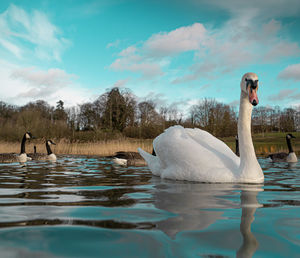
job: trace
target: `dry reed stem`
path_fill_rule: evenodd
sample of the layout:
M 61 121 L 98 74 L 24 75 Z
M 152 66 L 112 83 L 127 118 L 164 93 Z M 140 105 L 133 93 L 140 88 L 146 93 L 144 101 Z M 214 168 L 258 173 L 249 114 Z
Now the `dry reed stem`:
M 128 139 L 103 141 L 101 142 L 79 143 L 69 143 L 62 139 L 62 140 L 56 142 L 56 145 L 51 146 L 52 151 L 56 154 L 62 154 L 85 155 L 91 155 L 108 156 L 113 154 L 118 151 L 133 151 L 137 152 L 137 148 L 139 147 L 151 153 L 152 151 L 152 140 L 136 140 Z M 9 152 L 20 153 L 20 143 L 16 142 L 13 143 L 9 142 L 0 142 L 0 153 L 11 153 Z M 32 153 L 34 149 L 35 144 L 37 148 L 37 152 L 42 153 L 47 153 L 46 150 L 45 143 L 41 142 L 34 142 L 26 142 L 26 153 Z
M 87 155 L 91 155 L 108 156 L 113 154 L 118 151 L 135 151 L 136 153 L 138 146 L 148 152 L 152 153 L 152 140 L 133 139 L 129 139 L 111 140 L 98 142 L 82 143 L 77 142 L 75 143 L 70 143 L 63 139 L 62 139 L 58 141 L 57 140 L 56 145 L 51 146 L 53 152 L 57 154 Z M 255 147 L 257 155 L 266 155 L 271 153 L 280 152 L 288 152 L 287 146 L 275 145 L 261 145 L 256 147 Z M 9 152 L 20 153 L 20 142 L 0 142 L 0 153 L 11 153 Z M 46 153 L 46 148 L 44 142 L 35 140 L 35 141 L 26 142 L 26 153 L 33 153 L 33 146 L 36 145 L 38 153 Z M 229 147 L 235 152 L 235 144 L 231 143 L 228 143 Z M 294 146 L 294 150 L 296 153 L 300 153 L 300 146 Z

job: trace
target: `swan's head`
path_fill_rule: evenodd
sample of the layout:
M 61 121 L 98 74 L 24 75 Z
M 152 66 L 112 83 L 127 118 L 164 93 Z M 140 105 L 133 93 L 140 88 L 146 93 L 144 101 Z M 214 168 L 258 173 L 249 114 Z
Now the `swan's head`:
M 53 141 L 49 140 L 46 140 L 46 143 L 49 145 L 56 145 Z
M 253 106 L 255 106 L 257 105 L 259 101 L 258 100 L 257 93 L 259 84 L 258 81 L 258 76 L 254 73 L 246 73 L 242 78 L 240 86 L 241 86 L 241 90 L 248 95 L 249 101 Z

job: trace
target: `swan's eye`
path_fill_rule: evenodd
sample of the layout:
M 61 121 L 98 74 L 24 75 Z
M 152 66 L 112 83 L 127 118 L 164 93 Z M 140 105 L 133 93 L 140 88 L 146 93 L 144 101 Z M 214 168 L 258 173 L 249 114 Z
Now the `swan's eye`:
M 246 85 L 247 89 L 250 85 L 251 89 L 255 89 L 258 88 L 258 80 L 254 80 L 254 81 L 251 79 L 245 79 L 246 83 Z

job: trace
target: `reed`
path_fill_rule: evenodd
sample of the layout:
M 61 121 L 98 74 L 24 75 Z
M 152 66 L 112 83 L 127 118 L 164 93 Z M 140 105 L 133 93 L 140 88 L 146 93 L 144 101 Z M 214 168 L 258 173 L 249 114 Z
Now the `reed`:
M 138 146 L 147 151 L 152 153 L 152 139 L 143 139 L 123 138 L 118 139 L 92 142 L 73 142 L 71 144 L 68 140 L 64 139 L 57 140 L 55 141 L 57 145 L 51 147 L 54 153 L 59 154 L 86 155 L 90 155 L 109 156 L 118 151 L 137 151 Z M 284 135 L 278 137 L 279 135 L 274 134 L 268 137 L 253 136 L 255 151 L 258 156 L 265 156 L 271 153 L 280 152 L 289 152 L 285 140 Z M 0 141 L 0 153 L 8 153 L 12 152 L 16 153 L 20 153 L 20 142 L 8 142 Z M 37 145 L 37 152 L 46 153 L 45 143 L 44 140 L 37 139 L 26 142 L 26 152 L 29 153 L 33 152 L 33 146 Z M 226 138 L 223 138 L 224 142 L 235 152 L 235 141 L 234 137 L 230 137 Z M 298 156 L 300 153 L 300 146 L 297 140 L 300 136 L 300 133 L 293 142 L 293 148 Z
M 60 141 L 55 141 L 56 145 L 51 146 L 52 151 L 56 154 L 62 154 L 85 155 L 91 155 L 108 156 L 113 154 L 118 151 L 137 151 L 137 148 L 140 147 L 146 151 L 152 153 L 152 140 L 136 139 L 127 139 L 113 140 L 94 142 L 84 142 L 86 143 L 79 142 L 75 142 L 71 143 L 63 139 L 59 140 Z M 11 153 L 9 152 L 20 153 L 20 142 L 0 142 L 0 153 Z M 31 141 L 26 143 L 26 153 L 32 153 L 35 145 L 37 148 L 37 152 L 42 153 L 46 153 L 46 148 L 44 142 Z

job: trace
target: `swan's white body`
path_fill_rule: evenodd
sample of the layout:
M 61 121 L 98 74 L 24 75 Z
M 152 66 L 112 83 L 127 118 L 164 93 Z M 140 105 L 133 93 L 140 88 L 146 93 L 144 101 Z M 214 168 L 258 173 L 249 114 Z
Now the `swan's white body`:
M 245 79 L 257 80 L 256 74 L 248 73 L 243 76 L 241 84 L 241 89 L 240 108 L 238 126 L 240 157 L 236 156 L 226 144 L 205 131 L 198 129 L 189 129 L 178 126 L 174 126 L 169 128 L 154 140 L 153 145 L 156 155 L 155 157 L 139 148 L 140 153 L 146 161 L 153 174 L 165 178 L 180 180 L 207 182 L 218 182 L 223 183 L 228 182 L 261 183 L 264 181 L 264 176 L 255 154 L 251 136 L 251 121 L 252 105 L 249 101 L 250 97 L 252 98 L 255 92 L 250 91 L 244 84 Z

